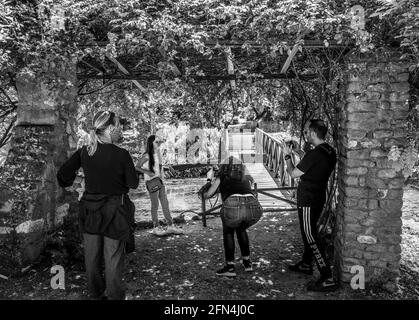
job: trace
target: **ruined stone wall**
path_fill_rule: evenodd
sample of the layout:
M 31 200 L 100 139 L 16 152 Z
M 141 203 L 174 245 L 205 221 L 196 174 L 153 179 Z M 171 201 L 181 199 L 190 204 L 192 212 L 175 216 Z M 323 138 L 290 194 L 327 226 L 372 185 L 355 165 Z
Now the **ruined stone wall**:
M 10 236 L 15 236 L 20 244 L 16 257 L 18 263 L 32 262 L 39 256 L 45 243 L 46 234 L 63 223 L 69 213 L 74 213 L 76 209 L 76 204 L 73 190 L 66 191 L 58 186 L 56 175 L 59 166 L 75 151 L 77 142 L 76 111 L 77 86 L 75 68 L 75 63 L 71 61 L 51 61 L 49 66 L 42 65 L 38 68 L 21 70 L 17 77 L 18 101 L 18 114 L 17 123 L 11 141 L 11 148 L 5 164 L 0 173 L 1 177 L 0 194 L 0 241 Z
M 408 111 L 409 88 L 408 79 L 408 64 L 400 60 L 398 54 L 381 52 L 374 55 L 357 56 L 351 55 L 348 59 L 349 72 L 346 81 L 346 102 L 340 113 L 339 143 L 337 231 L 335 239 L 335 250 L 337 266 L 343 281 L 348 282 L 355 275 L 350 272 L 354 265 L 364 266 L 366 282 L 394 283 L 399 274 L 401 231 L 402 222 L 401 213 L 404 179 L 401 173 L 394 170 L 387 156 L 392 146 L 404 146 L 406 139 L 406 119 Z

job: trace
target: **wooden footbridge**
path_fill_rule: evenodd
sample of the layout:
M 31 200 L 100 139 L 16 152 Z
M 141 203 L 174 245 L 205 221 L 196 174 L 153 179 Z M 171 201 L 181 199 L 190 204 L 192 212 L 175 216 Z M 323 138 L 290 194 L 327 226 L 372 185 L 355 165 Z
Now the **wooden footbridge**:
M 262 206 L 265 212 L 273 212 L 296 211 L 296 204 L 290 196 L 296 188 L 296 182 L 288 175 L 280 141 L 271 135 L 257 128 L 255 131 L 247 130 L 229 130 L 225 147 L 228 152 L 228 156 L 234 156 L 242 160 L 255 182 L 255 189 L 258 199 Z M 207 209 L 207 203 L 204 199 L 202 202 L 202 211 L 203 225 L 206 226 L 206 215 L 219 214 L 220 205 Z M 299 161 L 294 154 L 293 161 Z

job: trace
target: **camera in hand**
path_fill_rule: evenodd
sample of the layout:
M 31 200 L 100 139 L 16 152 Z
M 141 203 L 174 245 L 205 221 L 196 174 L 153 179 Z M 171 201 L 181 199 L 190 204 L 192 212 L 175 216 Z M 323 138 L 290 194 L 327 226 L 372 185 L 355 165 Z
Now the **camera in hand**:
M 197 192 L 199 197 L 202 198 L 203 194 L 209 190 L 211 186 L 211 181 L 207 181 L 207 183 L 200 188 L 198 192 Z
M 294 149 L 296 149 L 296 145 L 295 141 L 289 140 L 291 141 L 287 141 L 286 144 L 289 148 Z

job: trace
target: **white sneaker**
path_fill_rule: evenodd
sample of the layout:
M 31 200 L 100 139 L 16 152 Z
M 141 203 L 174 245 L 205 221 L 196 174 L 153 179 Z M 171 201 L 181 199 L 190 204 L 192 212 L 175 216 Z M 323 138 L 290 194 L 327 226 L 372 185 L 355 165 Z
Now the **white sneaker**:
M 160 226 L 154 228 L 150 231 L 149 232 L 154 235 L 159 236 L 164 236 L 168 234 L 168 233 L 165 229 Z
M 168 233 L 177 234 L 184 234 L 183 230 L 182 229 L 177 227 L 173 224 L 173 225 L 168 226 L 167 231 Z

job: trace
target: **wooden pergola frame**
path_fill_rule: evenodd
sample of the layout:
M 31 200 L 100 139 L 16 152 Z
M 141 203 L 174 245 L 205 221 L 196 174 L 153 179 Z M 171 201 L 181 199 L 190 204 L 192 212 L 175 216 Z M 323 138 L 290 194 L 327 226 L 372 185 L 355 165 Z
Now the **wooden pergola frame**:
M 161 47 L 154 48 L 161 58 L 160 62 L 166 62 L 170 71 L 166 78 L 192 79 L 196 81 L 220 81 L 218 80 L 230 81 L 231 86 L 234 87 L 237 80 L 276 79 L 288 79 L 297 78 L 303 81 L 309 81 L 317 78 L 319 74 L 311 73 L 308 74 L 304 73 L 298 74 L 288 71 L 290 66 L 298 51 L 322 49 L 337 49 L 348 50 L 352 48 L 353 43 L 349 42 L 345 43 L 339 43 L 336 41 L 330 41 L 327 46 L 322 40 L 303 40 L 297 39 L 291 50 L 281 55 L 287 57 L 281 68 L 280 72 L 272 73 L 257 73 L 243 74 L 236 72 L 231 57 L 231 50 L 245 47 L 257 50 L 268 47 L 257 42 L 243 41 L 227 41 L 209 40 L 204 42 L 206 47 L 215 48 L 224 48 L 226 67 L 226 73 L 222 74 L 186 75 L 182 74 L 174 62 L 168 59 L 166 51 Z M 106 53 L 106 58 L 114 64 L 119 72 L 110 73 L 106 73 L 106 69 L 100 64 L 90 62 L 85 59 L 79 60 L 79 65 L 83 65 L 96 72 L 84 72 L 78 73 L 78 79 L 85 80 L 91 79 L 110 80 L 128 80 L 133 82 L 137 88 L 144 92 L 147 91 L 138 81 L 159 81 L 163 79 L 159 73 L 139 73 L 129 69 L 126 62 L 122 58 L 112 56 Z M 200 62 L 204 61 L 207 65 L 211 65 L 211 60 L 202 55 Z M 106 47 L 107 42 L 96 42 L 94 46 Z M 184 53 L 187 48 L 177 48 Z

